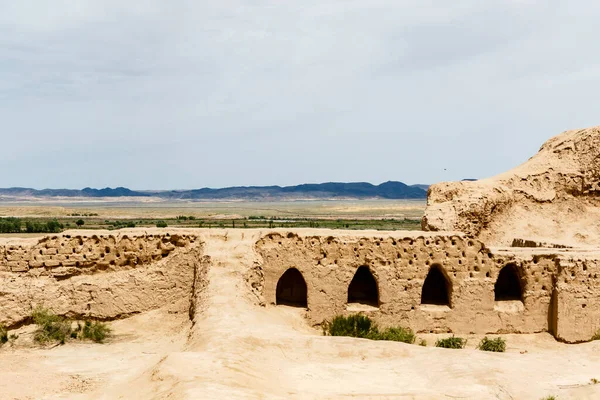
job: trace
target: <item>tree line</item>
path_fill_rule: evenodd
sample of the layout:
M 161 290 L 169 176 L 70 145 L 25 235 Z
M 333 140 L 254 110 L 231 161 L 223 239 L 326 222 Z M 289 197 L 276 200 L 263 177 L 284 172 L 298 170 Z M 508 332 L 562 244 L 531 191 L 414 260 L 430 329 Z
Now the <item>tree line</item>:
M 24 232 L 31 233 L 58 233 L 62 231 L 64 227 L 62 224 L 55 219 L 43 222 L 33 221 L 22 221 L 21 219 L 13 217 L 6 218 L 0 218 L 0 233 L 20 233 Z

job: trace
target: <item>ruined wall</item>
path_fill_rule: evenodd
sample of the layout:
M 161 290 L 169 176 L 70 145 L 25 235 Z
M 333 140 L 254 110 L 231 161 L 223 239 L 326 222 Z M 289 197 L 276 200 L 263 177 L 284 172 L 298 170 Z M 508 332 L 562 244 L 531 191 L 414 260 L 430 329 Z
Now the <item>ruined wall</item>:
M 526 256 L 511 254 L 494 254 L 480 242 L 457 235 L 442 235 L 404 232 L 388 236 L 373 237 L 347 236 L 302 236 L 292 233 L 284 234 L 272 233 L 257 241 L 256 248 L 264 260 L 264 296 L 267 303 L 275 304 L 277 282 L 286 270 L 293 267 L 301 272 L 308 286 L 308 317 L 311 323 L 317 324 L 336 315 L 347 313 L 348 287 L 359 266 L 367 266 L 376 279 L 379 292 L 379 307 L 364 311 L 382 325 L 406 325 L 418 332 L 492 333 L 520 332 L 525 333 L 547 331 L 549 326 L 549 311 L 552 303 L 553 281 L 557 266 L 554 257 Z M 440 266 L 450 285 L 450 308 L 421 304 L 422 287 L 431 267 L 436 264 Z M 523 290 L 523 302 L 495 302 L 494 287 L 501 269 L 511 263 L 515 264 Z
M 588 341 L 592 336 L 600 330 L 600 259 L 581 258 L 576 260 L 561 260 L 557 276 L 556 295 L 556 337 L 561 340 L 572 342 Z
M 106 270 L 115 271 L 153 263 L 166 257 L 177 248 L 186 247 L 195 242 L 197 238 L 189 235 L 171 235 L 167 233 L 160 235 L 146 235 L 131 237 L 125 234 L 121 236 L 98 234 L 73 236 L 68 234 L 43 238 L 33 244 L 8 243 L 0 246 L 0 271 L 20 273 L 29 271 L 60 278 L 64 278 L 75 275 L 94 273 L 99 270 Z
M 26 321 L 35 306 L 42 305 L 61 315 L 72 317 L 79 316 L 101 319 L 113 319 L 180 302 L 183 307 L 189 307 L 195 280 L 202 280 L 209 265 L 202 262 L 203 244 L 196 235 L 162 233 L 149 235 L 139 233 L 127 235 L 98 234 L 86 236 L 60 235 L 22 242 L 12 241 L 0 245 L 0 323 L 10 327 Z

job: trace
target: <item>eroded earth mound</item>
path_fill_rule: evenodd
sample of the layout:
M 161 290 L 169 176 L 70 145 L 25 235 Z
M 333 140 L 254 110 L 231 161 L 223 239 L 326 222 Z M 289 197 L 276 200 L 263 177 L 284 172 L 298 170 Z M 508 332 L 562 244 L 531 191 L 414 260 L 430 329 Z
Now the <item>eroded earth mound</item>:
M 429 188 L 427 208 L 422 223 L 424 231 L 460 231 L 480 239 L 491 245 L 510 245 L 515 238 L 542 242 L 569 245 L 593 245 L 600 239 L 600 142 L 600 126 L 586 129 L 567 131 L 547 141 L 541 148 L 539 153 L 523 164 L 510 171 L 494 177 L 473 182 L 467 181 L 435 184 Z

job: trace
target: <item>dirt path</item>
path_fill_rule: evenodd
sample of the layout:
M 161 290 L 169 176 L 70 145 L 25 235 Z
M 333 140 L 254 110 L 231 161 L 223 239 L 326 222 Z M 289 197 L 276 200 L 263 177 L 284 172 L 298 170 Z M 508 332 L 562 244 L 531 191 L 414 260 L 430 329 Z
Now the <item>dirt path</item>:
M 260 233 L 256 231 L 213 231 L 205 237 L 206 245 L 205 253 L 211 257 L 211 267 L 208 274 L 209 283 L 193 324 L 184 310 L 159 310 L 112 323 L 116 337 L 106 345 L 70 344 L 47 350 L 5 347 L 0 352 L 0 399 L 287 399 L 291 398 L 430 399 L 539 399 L 553 394 L 559 399 L 600 399 L 600 385 L 590 385 L 591 379 L 600 379 L 600 342 L 577 345 L 566 345 L 555 342 L 550 335 L 507 335 L 508 351 L 503 354 L 483 353 L 473 348 L 480 337 L 469 337 L 469 349 L 450 350 L 397 343 L 375 342 L 360 339 L 324 337 L 304 322 L 302 310 L 287 307 L 259 306 L 257 298 L 248 290 L 246 275 L 258 260 L 253 246 Z M 430 345 L 436 340 L 433 335 L 426 338 Z

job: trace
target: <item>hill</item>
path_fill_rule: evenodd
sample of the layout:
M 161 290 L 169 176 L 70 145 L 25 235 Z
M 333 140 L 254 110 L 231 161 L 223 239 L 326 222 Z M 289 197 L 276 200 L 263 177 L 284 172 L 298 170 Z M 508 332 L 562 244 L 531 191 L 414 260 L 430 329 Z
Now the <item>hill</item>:
M 390 181 L 376 186 L 369 183 L 337 183 L 305 184 L 294 186 L 261 186 L 231 187 L 215 189 L 207 188 L 188 190 L 162 191 L 135 191 L 124 187 L 97 189 L 85 188 L 81 190 L 65 189 L 46 189 L 40 190 L 28 188 L 12 188 L 0 189 L 0 200 L 7 200 L 32 197 L 36 198 L 55 197 L 81 198 L 118 197 L 153 197 L 168 200 L 248 200 L 252 201 L 269 200 L 329 199 L 425 199 L 427 192 L 420 186 L 409 186 L 401 182 Z

